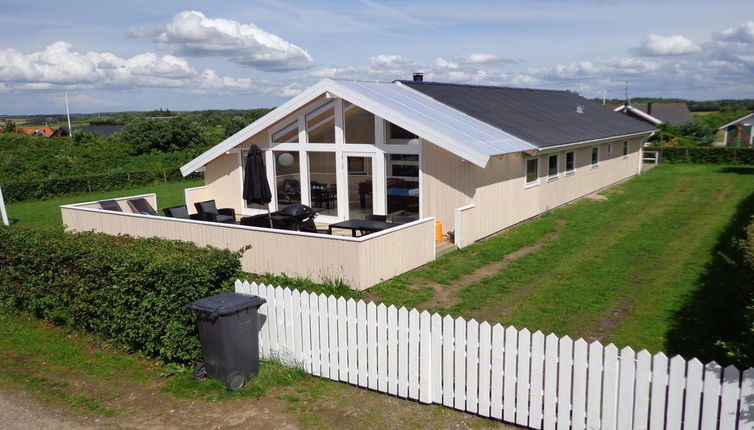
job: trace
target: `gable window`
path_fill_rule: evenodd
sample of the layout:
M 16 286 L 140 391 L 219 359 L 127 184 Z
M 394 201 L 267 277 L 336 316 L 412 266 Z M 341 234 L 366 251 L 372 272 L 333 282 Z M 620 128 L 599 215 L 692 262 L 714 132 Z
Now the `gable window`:
M 538 185 L 539 183 L 538 166 L 539 162 L 538 158 L 530 158 L 526 160 L 526 165 L 525 178 L 527 187 Z
M 626 157 L 627 159 L 629 150 L 628 145 L 628 141 L 624 141 L 623 145 L 623 149 L 622 154 L 625 159 Z
M 284 127 L 277 132 L 273 133 L 272 138 L 273 143 L 298 143 L 299 132 L 298 127 L 297 121 L 293 121 L 293 122 Z
M 345 142 L 359 144 L 375 144 L 375 118 L 373 114 L 347 101 L 343 100 L 343 110 L 345 134 Z
M 335 123 L 334 119 L 335 107 L 333 102 L 314 111 L 306 116 L 306 123 L 309 143 L 335 143 Z
M 574 151 L 570 151 L 565 153 L 565 174 L 566 176 L 573 175 L 575 172 L 575 153 Z
M 599 146 L 594 146 L 596 147 L 592 147 L 591 158 L 591 168 L 595 168 L 599 166 Z
M 612 143 L 608 143 L 607 146 L 607 155 L 612 155 L 613 151 L 613 147 Z
M 555 154 L 548 156 L 548 179 L 549 181 L 557 179 L 559 175 L 558 168 L 558 154 Z
M 387 130 L 386 137 L 387 135 L 386 144 L 409 144 L 418 143 L 418 136 L 394 124 L 387 122 Z

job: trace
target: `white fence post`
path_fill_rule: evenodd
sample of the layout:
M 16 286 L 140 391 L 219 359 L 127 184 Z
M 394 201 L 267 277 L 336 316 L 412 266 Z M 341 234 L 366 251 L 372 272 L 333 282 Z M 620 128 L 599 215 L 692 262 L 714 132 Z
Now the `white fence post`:
M 675 356 L 670 360 L 663 352 L 652 356 L 645 350 L 636 353 L 628 346 L 619 351 L 613 344 L 587 343 L 583 340 L 536 332 L 469 320 L 403 308 L 310 293 L 267 285 L 237 281 L 234 288 L 240 293 L 257 295 L 268 300 L 260 309 L 259 349 L 261 357 L 300 367 L 311 374 L 426 403 L 434 403 L 535 429 L 649 429 L 714 428 L 740 430 L 751 428 L 754 417 L 754 368 L 742 372 L 731 365 L 724 369 L 715 362 L 704 365 L 698 360 Z
M 2 216 L 2 220 L 4 225 L 8 226 L 9 224 L 6 208 L 2 192 L 2 187 L 0 187 L 0 212 Z

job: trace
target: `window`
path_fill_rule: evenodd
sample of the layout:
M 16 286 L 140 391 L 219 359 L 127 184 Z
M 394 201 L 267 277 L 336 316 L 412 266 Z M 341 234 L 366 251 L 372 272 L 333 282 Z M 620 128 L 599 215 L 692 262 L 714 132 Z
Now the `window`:
M 343 100 L 343 110 L 345 134 L 345 143 L 368 144 L 375 144 L 375 119 L 373 114 L 364 110 L 359 107 Z
M 316 110 L 306 116 L 306 121 L 309 143 L 335 143 L 335 126 L 334 117 L 335 107 L 333 103 L 332 103 Z
M 557 179 L 559 175 L 558 168 L 558 154 L 553 154 L 548 157 L 548 180 L 553 180 Z
M 612 143 L 608 143 L 607 146 L 607 155 L 612 155 L 613 151 L 613 147 Z
M 394 124 L 387 122 L 387 135 L 386 144 L 403 144 L 418 143 L 418 136 Z
M 565 157 L 565 175 L 567 176 L 575 174 L 575 152 L 571 151 L 570 152 L 566 152 Z
M 419 174 L 419 154 L 388 154 L 387 161 L 387 174 L 391 177 L 395 177 L 418 178 Z
M 293 121 L 293 122 L 284 127 L 277 132 L 273 133 L 272 138 L 273 143 L 298 143 L 298 128 L 297 121 Z
M 623 146 L 623 150 L 622 154 L 625 159 L 626 157 L 627 159 L 629 150 L 628 145 L 628 141 L 624 141 Z
M 538 165 L 538 158 L 530 158 L 526 160 L 526 170 L 525 174 L 526 182 L 526 186 L 533 186 L 539 184 Z
M 592 147 L 591 158 L 591 168 L 595 168 L 599 166 L 599 146 L 594 146 L 596 147 Z

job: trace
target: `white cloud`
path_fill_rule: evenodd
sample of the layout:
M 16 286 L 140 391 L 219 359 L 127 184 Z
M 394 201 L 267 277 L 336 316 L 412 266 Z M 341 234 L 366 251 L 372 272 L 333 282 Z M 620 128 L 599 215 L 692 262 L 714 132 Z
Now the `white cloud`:
M 725 29 L 719 32 L 713 34 L 713 39 L 718 41 L 742 44 L 754 44 L 754 21 L 748 21 L 736 27 Z
M 460 67 L 458 63 L 446 60 L 442 57 L 438 57 L 434 62 L 435 66 L 441 69 L 457 69 Z
M 481 65 L 495 65 L 505 63 L 511 64 L 516 62 L 515 61 L 497 56 L 493 54 L 485 53 L 473 53 L 467 56 L 456 57 L 452 60 L 462 64 Z
M 686 37 L 681 35 L 663 36 L 652 34 L 642 40 L 641 44 L 637 51 L 640 55 L 651 56 L 671 56 L 686 55 L 699 52 L 703 49 L 692 40 Z
M 43 51 L 24 54 L 11 48 L 0 50 L 0 81 L 4 81 L 9 88 L 24 89 L 48 89 L 57 87 L 80 88 L 176 87 L 187 88 L 210 88 L 220 90 L 250 90 L 252 87 L 250 79 L 238 79 L 218 76 L 211 70 L 196 72 L 185 59 L 169 55 L 159 56 L 153 53 L 146 53 L 127 58 L 122 58 L 107 52 L 91 52 L 81 53 L 72 50 L 71 44 L 60 41 L 47 46 Z
M 409 69 L 416 69 L 424 66 L 415 61 L 407 59 L 399 55 L 387 55 L 383 54 L 370 58 L 369 63 L 370 68 L 374 71 L 391 73 L 396 71 L 398 72 L 405 71 Z M 412 70 L 416 72 L 421 70 Z
M 210 56 L 223 58 L 229 61 L 267 71 L 285 71 L 306 69 L 314 66 L 314 61 L 310 54 L 301 48 L 252 24 L 242 24 L 237 21 L 220 18 L 209 18 L 199 11 L 182 11 L 173 17 L 172 21 L 166 24 L 145 28 L 130 29 L 127 35 L 133 37 L 151 37 L 160 49 L 175 54 L 187 56 Z

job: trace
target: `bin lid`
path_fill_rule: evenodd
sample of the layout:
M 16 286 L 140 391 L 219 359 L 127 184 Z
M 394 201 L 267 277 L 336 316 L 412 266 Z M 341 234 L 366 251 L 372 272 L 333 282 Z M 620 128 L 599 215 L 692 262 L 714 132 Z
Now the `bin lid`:
M 259 296 L 235 293 L 224 293 L 207 297 L 194 302 L 187 305 L 188 308 L 198 312 L 205 312 L 217 315 L 223 315 L 228 314 L 255 306 L 259 306 L 266 303 L 266 299 Z

